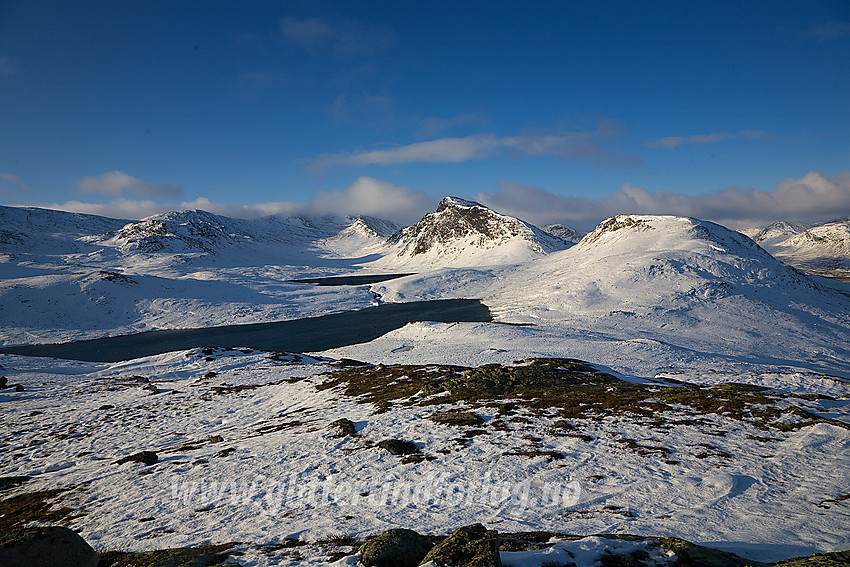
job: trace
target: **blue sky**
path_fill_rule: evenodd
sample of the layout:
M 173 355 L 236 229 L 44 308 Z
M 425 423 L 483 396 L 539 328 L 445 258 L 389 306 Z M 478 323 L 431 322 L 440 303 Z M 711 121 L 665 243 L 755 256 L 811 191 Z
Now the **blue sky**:
M 688 214 L 739 225 L 785 218 L 809 221 L 850 214 L 850 4 L 846 0 L 745 2 L 301 2 L 59 2 L 3 0 L 0 4 L 0 204 L 44 206 L 130 218 L 176 208 L 201 208 L 237 217 L 272 213 L 371 214 L 409 223 L 447 194 L 471 198 L 539 223 L 563 222 L 586 229 L 611 213 L 636 212 Z

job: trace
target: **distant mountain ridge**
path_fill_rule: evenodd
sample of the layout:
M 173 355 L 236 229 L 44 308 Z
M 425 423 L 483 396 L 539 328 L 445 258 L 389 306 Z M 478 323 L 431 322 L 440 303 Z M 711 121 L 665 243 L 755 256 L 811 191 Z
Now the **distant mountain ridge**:
M 214 257 L 233 251 L 269 255 L 269 261 L 284 253 L 302 254 L 330 239 L 357 236 L 356 242 L 350 242 L 351 253 L 356 253 L 357 246 L 370 246 L 382 242 L 400 228 L 390 221 L 366 216 L 331 217 L 271 216 L 255 219 L 235 219 L 201 210 L 184 210 L 161 213 L 136 221 L 45 209 L 0 206 L 0 254 L 90 254 L 107 252 L 129 258 L 140 254 L 147 257 L 158 257 L 164 261 L 172 258 L 182 262 Z
M 749 229 L 740 231 L 751 238 L 777 258 L 805 272 L 850 281 L 850 219 L 843 218 L 816 225 L 809 225 L 780 221 L 761 229 Z

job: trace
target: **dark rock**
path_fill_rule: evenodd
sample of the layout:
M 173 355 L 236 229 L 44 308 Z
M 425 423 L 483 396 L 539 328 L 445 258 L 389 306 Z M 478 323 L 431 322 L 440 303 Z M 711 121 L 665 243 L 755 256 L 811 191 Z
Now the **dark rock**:
M 142 552 L 128 552 L 112 551 L 101 554 L 101 565 L 112 567 L 210 567 L 214 566 L 223 567 L 227 566 L 238 567 L 238 564 L 229 562 L 228 555 L 228 550 L 234 547 L 236 543 L 226 543 L 224 544 L 205 544 L 194 547 L 165 549 Z
M 428 538 L 408 529 L 393 529 L 383 533 L 360 547 L 361 556 L 359 562 L 368 567 L 414 567 L 418 565 L 434 545 Z
M 488 530 L 481 524 L 474 524 L 456 530 L 447 538 L 432 548 L 420 563 L 420 565 L 430 561 L 442 567 L 460 566 L 467 567 L 501 567 L 496 531 Z
M 207 438 L 208 442 L 213 443 L 219 443 L 224 441 L 223 437 L 219 435 L 212 435 Z
M 5 532 L 0 532 L 0 567 L 95 567 L 98 563 L 98 554 L 77 533 L 65 527 L 52 526 L 48 527 L 15 528 Z
M 7 385 L 8 381 L 8 380 L 6 376 L 0 376 L 0 388 L 3 388 Z
M 330 423 L 327 428 L 335 431 L 334 437 L 343 437 L 347 436 L 352 437 L 357 436 L 357 432 L 353 422 L 346 418 L 343 418 Z
M 475 426 L 483 424 L 483 419 L 475 413 L 455 410 L 439 412 L 432 415 L 428 418 L 432 421 L 439 424 L 461 426 Z
M 114 409 L 115 406 L 110 404 L 106 404 L 101 406 L 97 409 L 102 410 L 107 410 Z
M 157 387 L 152 384 L 148 384 L 141 389 L 151 392 L 152 394 L 156 394 L 160 393 L 160 391 Z
M 14 387 L 15 392 L 24 392 L 25 390 L 25 389 L 22 385 L 18 384 Z
M 379 442 L 378 446 L 386 450 L 394 455 L 408 455 L 420 452 L 415 443 L 409 441 L 396 439 L 387 439 Z
M 129 462 L 138 462 L 149 466 L 158 463 L 158 457 L 156 453 L 151 451 L 143 451 L 122 458 L 116 461 L 115 464 L 123 464 Z
M 18 486 L 30 480 L 33 477 L 27 476 L 8 476 L 6 477 L 0 477 L 0 490 L 4 490 L 10 488 Z

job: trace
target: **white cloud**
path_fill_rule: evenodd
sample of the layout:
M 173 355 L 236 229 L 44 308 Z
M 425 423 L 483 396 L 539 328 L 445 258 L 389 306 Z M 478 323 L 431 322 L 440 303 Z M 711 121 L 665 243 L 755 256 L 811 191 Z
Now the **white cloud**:
M 426 212 L 436 207 L 436 201 L 424 192 L 367 177 L 360 177 L 346 189 L 334 191 L 317 191 L 307 203 L 272 202 L 249 204 L 230 204 L 216 203 L 202 196 L 190 201 L 161 203 L 145 199 L 136 200 L 119 197 L 107 203 L 88 203 L 76 200 L 58 204 L 46 205 L 49 208 L 73 212 L 92 214 L 116 218 L 139 219 L 155 214 L 175 210 L 198 209 L 234 218 L 257 218 L 272 215 L 301 215 L 305 216 L 344 215 L 369 215 L 404 224 L 411 224 L 419 219 Z
M 27 190 L 27 185 L 18 177 L 14 175 L 6 173 L 0 172 L 0 191 L 11 191 L 13 186 L 18 189 L 23 190 Z
M 607 149 L 604 141 L 614 136 L 607 125 L 601 124 L 597 131 L 577 132 L 561 135 L 526 135 L 499 137 L 492 133 L 460 137 L 448 137 L 396 147 L 339 154 L 326 154 L 318 157 L 310 165 L 316 170 L 338 165 L 389 165 L 409 163 L 454 163 L 484 159 L 503 153 L 512 153 L 529 156 L 550 155 L 572 160 L 591 161 L 604 165 L 636 165 L 640 163 L 640 156 L 631 156 Z
M 179 186 L 166 184 L 159 185 L 150 183 L 131 176 L 123 172 L 115 170 L 96 176 L 85 177 L 77 182 L 77 187 L 80 192 L 116 196 L 128 194 L 150 197 L 157 197 L 178 196 L 183 192 Z
M 327 49 L 335 55 L 349 57 L 369 54 L 386 48 L 394 42 L 395 34 L 387 29 L 352 20 L 333 22 L 318 18 L 300 18 L 288 17 L 282 19 L 279 26 L 281 36 L 285 42 L 307 51 L 317 53 Z
M 813 171 L 800 178 L 790 178 L 780 182 L 773 191 L 758 191 L 753 189 L 731 188 L 713 193 L 690 195 L 668 191 L 649 191 L 626 183 L 617 191 L 603 198 L 578 197 L 555 194 L 538 187 L 529 187 L 514 183 L 505 183 L 496 191 L 479 193 L 477 200 L 497 210 L 523 218 L 535 224 L 562 222 L 586 231 L 607 217 L 623 213 L 668 214 L 694 217 L 714 221 L 732 228 L 744 228 L 762 225 L 778 220 L 789 220 L 803 222 L 816 222 L 850 214 L 850 172 L 832 175 L 824 175 Z
M 167 205 L 148 200 L 139 200 L 119 198 L 105 204 L 83 202 L 75 200 L 45 205 L 45 208 L 60 210 L 70 212 L 98 215 L 112 218 L 137 220 L 155 214 L 178 209 L 173 205 Z
M 672 149 L 684 145 L 699 145 L 712 144 L 732 139 L 766 140 L 770 138 L 770 134 L 764 131 L 749 130 L 736 133 L 714 133 L 699 135 L 675 136 L 670 136 L 649 142 L 644 145 L 654 148 Z
M 404 224 L 412 224 L 421 218 L 423 214 L 436 206 L 437 201 L 422 191 L 396 185 L 369 177 L 360 177 L 351 186 L 341 191 L 317 191 L 305 210 L 314 214 L 349 215 L 364 215 L 387 219 Z

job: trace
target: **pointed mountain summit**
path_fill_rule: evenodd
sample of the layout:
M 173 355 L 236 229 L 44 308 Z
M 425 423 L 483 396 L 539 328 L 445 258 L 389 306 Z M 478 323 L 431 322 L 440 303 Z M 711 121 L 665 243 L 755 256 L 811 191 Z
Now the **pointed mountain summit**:
M 435 211 L 428 213 L 416 224 L 396 232 L 386 242 L 391 251 L 377 263 L 388 265 L 432 267 L 506 264 L 523 262 L 569 247 L 564 241 L 534 226 L 514 217 L 498 213 L 477 202 L 450 196 L 443 199 Z

